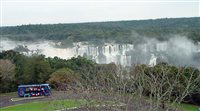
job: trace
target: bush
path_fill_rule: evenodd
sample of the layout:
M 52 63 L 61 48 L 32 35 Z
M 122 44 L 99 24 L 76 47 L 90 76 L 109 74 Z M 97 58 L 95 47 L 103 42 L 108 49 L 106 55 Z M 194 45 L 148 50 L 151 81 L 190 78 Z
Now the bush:
M 68 89 L 77 87 L 77 86 L 80 81 L 80 75 L 79 75 L 70 69 L 66 68 L 61 68 L 63 69 L 60 69 L 56 71 L 50 75 L 50 79 L 47 82 L 54 88 L 58 90 L 66 90 Z

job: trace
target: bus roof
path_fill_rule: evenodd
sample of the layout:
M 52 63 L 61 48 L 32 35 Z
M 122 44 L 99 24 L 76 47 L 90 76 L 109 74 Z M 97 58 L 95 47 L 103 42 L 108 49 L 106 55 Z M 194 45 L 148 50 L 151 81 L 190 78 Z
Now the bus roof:
M 20 85 L 17 87 L 28 87 L 41 86 L 49 86 L 49 84 L 33 84 L 31 85 Z

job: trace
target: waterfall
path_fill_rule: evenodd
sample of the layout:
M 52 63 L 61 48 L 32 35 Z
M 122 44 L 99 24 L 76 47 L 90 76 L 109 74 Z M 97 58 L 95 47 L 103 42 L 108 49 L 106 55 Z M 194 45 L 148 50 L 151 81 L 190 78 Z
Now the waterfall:
M 151 59 L 150 57 L 149 65 L 152 67 L 156 65 L 157 61 L 157 57 L 153 54 L 151 54 Z
M 25 46 L 31 51 L 25 54 L 29 55 L 28 56 L 34 53 L 37 53 L 45 55 L 47 57 L 52 57 L 56 56 L 65 59 L 69 59 L 73 57 L 82 56 L 92 60 L 98 63 L 103 64 L 113 63 L 120 64 L 124 66 L 130 66 L 134 64 L 147 64 L 151 66 L 155 66 L 158 62 L 168 62 L 177 65 L 183 65 L 192 64 L 198 66 L 200 66 L 200 42 L 196 45 L 191 43 L 187 41 L 187 39 L 182 43 L 187 43 L 187 47 L 179 41 L 177 45 L 174 41 L 178 41 L 178 40 L 174 39 L 169 41 L 163 42 L 152 42 L 140 44 L 124 44 L 110 43 L 106 43 L 99 45 L 92 44 L 85 42 L 77 42 L 73 43 L 73 46 L 69 47 L 63 47 L 61 48 L 56 46 L 63 45 L 60 43 L 56 43 L 52 41 L 30 42 L 19 42 L 8 40 L 2 40 L 0 46 L 0 51 L 7 50 L 16 49 L 14 48 L 20 45 Z

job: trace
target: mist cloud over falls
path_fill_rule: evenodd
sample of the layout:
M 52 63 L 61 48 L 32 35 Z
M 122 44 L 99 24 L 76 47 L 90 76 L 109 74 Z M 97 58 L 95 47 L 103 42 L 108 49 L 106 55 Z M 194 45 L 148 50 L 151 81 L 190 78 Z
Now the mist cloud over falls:
M 105 43 L 101 45 L 92 44 L 87 42 L 83 42 L 73 43 L 73 47 L 65 47 L 59 48 L 60 42 L 47 41 L 30 43 L 28 42 L 19 42 L 8 40 L 1 40 L 0 51 L 13 49 L 21 52 L 25 54 L 30 55 L 34 53 L 44 54 L 48 57 L 52 57 L 57 56 L 61 58 L 68 59 L 72 57 L 83 56 L 96 62 L 101 64 L 115 62 L 113 63 L 120 64 L 126 66 L 130 66 L 134 64 L 143 64 L 154 65 L 160 62 L 168 62 L 168 63 L 180 66 L 192 66 L 200 68 L 200 42 L 195 43 L 186 37 L 180 36 L 175 36 L 166 41 L 159 41 L 155 39 L 151 39 L 143 37 L 141 38 L 142 42 L 137 44 L 125 44 L 109 43 Z
M 196 43 L 196 44 L 192 41 L 186 37 L 180 36 L 175 36 L 166 41 L 161 42 L 155 39 L 145 39 L 146 43 L 142 44 L 139 44 L 139 48 L 137 48 L 138 51 L 143 50 L 141 55 L 146 55 L 148 59 L 151 54 L 151 60 L 153 55 L 156 59 L 157 61 L 155 62 L 168 62 L 168 63 L 180 66 L 193 66 L 200 67 L 200 42 Z M 145 48 L 140 48 L 143 47 Z

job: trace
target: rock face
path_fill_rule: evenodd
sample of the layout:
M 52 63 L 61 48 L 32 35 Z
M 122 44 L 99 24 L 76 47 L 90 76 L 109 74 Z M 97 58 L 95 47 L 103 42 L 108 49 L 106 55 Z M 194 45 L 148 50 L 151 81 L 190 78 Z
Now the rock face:
M 102 64 L 114 62 L 114 63 L 123 65 L 124 66 L 130 66 L 134 64 L 146 64 L 152 66 L 153 66 L 160 62 L 167 62 L 171 64 L 178 65 L 190 65 L 200 67 L 200 43 L 196 44 L 191 43 L 190 41 L 184 40 L 180 42 L 179 43 L 180 38 L 177 42 L 173 42 L 177 40 L 165 41 L 166 42 L 150 41 L 144 43 L 138 44 L 125 44 L 109 43 L 105 43 L 100 45 L 90 44 L 86 42 L 81 42 L 73 43 L 73 45 L 69 47 L 60 47 L 61 44 L 59 42 L 57 43 L 51 41 L 35 42 L 29 43 L 31 42 L 16 42 L 8 40 L 5 40 L 1 41 L 0 47 L 0 51 L 6 50 L 15 49 L 21 45 L 26 46 L 26 52 L 21 52 L 27 55 L 30 55 L 34 53 L 44 54 L 48 57 L 52 57 L 57 56 L 61 58 L 68 59 L 72 57 L 82 56 L 92 60 L 98 63 Z

